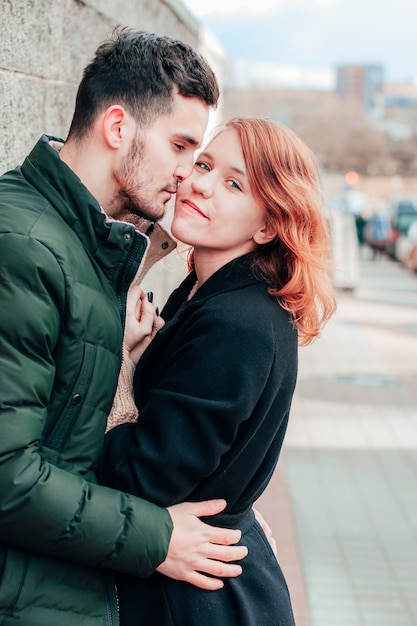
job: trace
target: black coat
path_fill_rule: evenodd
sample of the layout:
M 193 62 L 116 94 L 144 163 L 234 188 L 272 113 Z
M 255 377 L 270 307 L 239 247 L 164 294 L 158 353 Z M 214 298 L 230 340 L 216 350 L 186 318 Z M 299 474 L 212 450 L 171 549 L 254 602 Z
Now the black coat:
M 106 435 L 101 478 L 105 483 L 166 506 L 185 500 L 224 498 L 228 501 L 227 513 L 207 520 L 213 524 L 242 528 L 242 543 L 249 546 L 249 555 L 243 562 L 243 574 L 238 578 L 225 580 L 225 588 L 216 592 L 202 591 L 188 584 L 171 580 L 156 573 L 146 580 L 120 576 L 119 591 L 122 625 L 159 626 L 177 625 L 290 626 L 294 624 L 287 588 L 281 570 L 263 533 L 254 518 L 251 507 L 267 486 L 276 465 L 286 429 L 297 369 L 297 335 L 289 316 L 267 292 L 267 286 L 255 279 L 250 269 L 251 256 L 247 255 L 224 266 L 203 284 L 190 301 L 185 300 L 196 278 L 191 274 L 173 294 L 163 312 L 165 319 L 170 320 L 157 335 L 140 361 L 134 380 L 136 400 L 141 414 L 137 424 L 123 424 Z

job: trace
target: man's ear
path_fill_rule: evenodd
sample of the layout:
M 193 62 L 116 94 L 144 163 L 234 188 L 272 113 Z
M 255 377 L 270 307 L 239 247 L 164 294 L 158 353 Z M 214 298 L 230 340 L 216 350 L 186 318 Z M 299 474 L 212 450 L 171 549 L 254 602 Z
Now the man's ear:
M 110 105 L 104 112 L 102 120 L 103 137 L 109 148 L 118 149 L 125 143 L 126 139 L 130 139 L 133 125 L 133 121 L 124 108 L 120 105 Z
M 257 230 L 253 236 L 254 241 L 259 245 L 262 245 L 268 243 L 274 239 L 277 235 L 276 231 L 272 225 L 265 223 L 261 228 Z

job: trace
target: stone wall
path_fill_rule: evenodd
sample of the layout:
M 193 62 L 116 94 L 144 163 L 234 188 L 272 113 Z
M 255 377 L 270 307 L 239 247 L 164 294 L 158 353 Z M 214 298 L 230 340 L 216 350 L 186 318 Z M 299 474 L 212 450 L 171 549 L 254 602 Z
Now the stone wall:
M 180 38 L 197 48 L 199 44 L 199 24 L 178 0 L 0 0 L 0 173 L 20 163 L 42 133 L 54 134 L 62 137 L 66 136 L 72 116 L 76 91 L 84 67 L 90 60 L 98 44 L 119 24 Z

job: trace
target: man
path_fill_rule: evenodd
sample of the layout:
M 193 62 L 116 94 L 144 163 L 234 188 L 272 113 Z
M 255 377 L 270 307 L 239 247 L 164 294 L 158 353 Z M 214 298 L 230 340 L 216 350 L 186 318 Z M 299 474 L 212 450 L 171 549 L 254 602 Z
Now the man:
M 154 221 L 160 219 L 179 182 L 191 172 L 194 149 L 200 145 L 208 120 L 209 108 L 218 102 L 218 85 L 208 64 L 186 44 L 150 34 L 123 30 L 99 47 L 92 62 L 86 68 L 78 91 L 74 115 L 66 143 L 44 135 L 21 166 L 0 177 L 0 407 L 0 624 L 30 626 L 100 626 L 119 623 L 112 570 L 146 576 L 155 570 L 210 590 L 222 587 L 221 577 L 239 575 L 241 566 L 227 562 L 244 558 L 247 549 L 231 545 L 239 540 L 240 532 L 206 526 L 197 517 L 216 514 L 225 506 L 223 501 L 177 505 L 167 510 L 120 492 L 98 485 L 93 471 L 102 450 L 103 434 L 116 387 L 120 364 L 126 297 L 131 282 L 142 274 L 150 239 L 128 223 L 116 220 L 127 212 Z

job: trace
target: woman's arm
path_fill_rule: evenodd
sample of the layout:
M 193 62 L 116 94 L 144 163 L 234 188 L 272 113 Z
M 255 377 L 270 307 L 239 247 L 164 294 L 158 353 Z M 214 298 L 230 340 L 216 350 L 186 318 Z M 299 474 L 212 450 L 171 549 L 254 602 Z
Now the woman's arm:
M 149 499 L 164 506 L 185 500 L 190 497 L 201 481 L 215 472 L 224 457 L 232 448 L 239 430 L 250 417 L 267 380 L 275 349 L 270 337 L 260 325 L 248 325 L 241 311 L 225 312 L 223 307 L 206 307 L 194 313 L 172 338 L 169 326 L 161 331 L 148 352 L 142 367 L 146 379 L 148 362 L 161 360 L 160 371 L 140 408 L 140 417 L 137 424 L 126 424 L 115 429 L 107 434 L 100 476 L 103 482 Z

